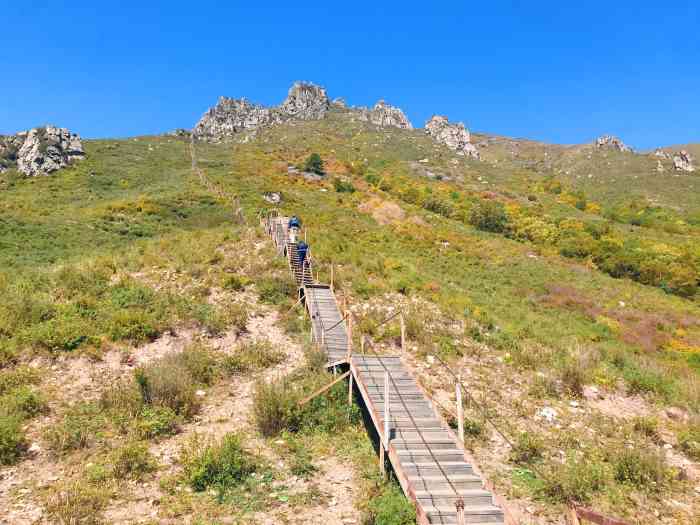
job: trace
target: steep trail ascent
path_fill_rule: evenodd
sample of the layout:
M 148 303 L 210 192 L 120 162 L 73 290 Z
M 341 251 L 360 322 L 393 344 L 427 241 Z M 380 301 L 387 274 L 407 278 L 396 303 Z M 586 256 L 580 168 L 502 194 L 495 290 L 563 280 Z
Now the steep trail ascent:
M 354 354 L 349 330 L 351 321 L 349 315 L 343 315 L 330 285 L 315 282 L 312 276 L 311 263 L 307 261 L 302 267 L 296 249 L 296 244 L 290 241 L 287 228 L 288 217 L 275 215 L 266 217 L 264 224 L 274 243 L 279 254 L 287 256 L 291 274 L 299 288 L 300 297 L 311 319 L 312 339 L 327 356 L 329 368 L 350 367 L 350 388 L 354 383 L 367 409 L 380 441 L 381 466 L 386 455 L 404 492 L 416 505 L 417 520 L 420 525 L 437 524 L 515 524 L 514 520 L 494 503 L 494 495 L 484 487 L 485 481 L 471 463 L 463 445 L 439 414 L 400 356 Z

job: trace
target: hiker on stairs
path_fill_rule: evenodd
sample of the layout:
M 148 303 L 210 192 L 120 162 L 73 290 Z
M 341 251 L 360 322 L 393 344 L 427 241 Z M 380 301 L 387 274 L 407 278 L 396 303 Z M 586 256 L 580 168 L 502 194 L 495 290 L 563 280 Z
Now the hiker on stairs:
M 297 216 L 292 216 L 288 222 L 289 238 L 290 242 L 295 243 L 297 235 L 301 227 L 301 222 Z
M 300 241 L 297 246 L 297 251 L 301 268 L 304 268 L 304 264 L 306 259 L 309 246 L 303 241 Z

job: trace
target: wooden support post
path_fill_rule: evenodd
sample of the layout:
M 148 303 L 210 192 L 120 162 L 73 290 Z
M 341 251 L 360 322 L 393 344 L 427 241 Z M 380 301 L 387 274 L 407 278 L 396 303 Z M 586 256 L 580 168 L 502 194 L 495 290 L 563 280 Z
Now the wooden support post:
M 334 266 L 335 265 L 331 264 L 330 269 L 330 288 L 332 292 L 334 288 Z
M 400 322 L 401 344 L 401 349 L 402 353 L 406 351 L 405 344 L 405 322 L 404 315 L 402 312 L 400 315 Z
M 316 397 L 322 394 L 328 390 L 337 383 L 342 380 L 350 374 L 349 370 L 343 374 L 339 377 L 338 377 L 328 384 L 298 402 L 298 405 L 301 406 L 307 403 Z
M 350 373 L 349 378 L 348 399 L 348 406 L 352 406 L 353 390 L 353 377 L 352 373 Z
M 385 370 L 384 379 L 384 383 L 385 387 L 384 392 L 384 402 L 385 406 L 384 415 L 384 447 L 388 452 L 390 435 L 389 434 L 390 430 L 389 422 L 390 416 L 390 393 L 389 376 L 389 372 Z
M 455 503 L 457 516 L 457 525 L 465 525 L 464 501 L 460 496 Z
M 350 356 L 352 351 L 352 317 L 350 314 L 347 319 L 347 342 L 348 346 L 347 353 L 348 351 L 348 356 Z
M 306 227 L 304 230 L 304 241 L 307 242 L 307 231 L 308 231 Z
M 361 333 L 360 338 L 361 353 L 364 354 L 365 342 L 365 335 Z
M 464 443 L 464 427 L 463 404 L 461 382 L 461 377 L 458 375 L 456 386 L 457 417 L 458 428 L 458 432 L 459 438 L 461 443 Z

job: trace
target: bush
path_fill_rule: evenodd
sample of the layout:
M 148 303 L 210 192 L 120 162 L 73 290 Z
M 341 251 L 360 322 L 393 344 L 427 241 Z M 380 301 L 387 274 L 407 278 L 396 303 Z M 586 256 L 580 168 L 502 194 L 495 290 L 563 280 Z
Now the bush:
M 182 449 L 181 460 L 184 467 L 184 474 L 187 481 L 192 488 L 197 491 L 203 491 L 210 487 L 216 488 L 221 494 L 238 485 L 260 468 L 259 460 L 243 449 L 240 435 L 233 433 L 229 433 L 217 444 L 202 442 L 200 437 L 196 435 L 186 448 Z
M 273 304 L 277 305 L 282 304 L 289 300 L 297 291 L 295 285 L 290 279 L 282 278 L 264 278 L 257 283 L 258 293 L 261 302 L 269 304 Z
M 181 363 L 182 367 L 187 371 L 194 382 L 206 385 L 211 385 L 215 380 L 219 374 L 219 369 L 216 357 L 212 350 L 204 344 L 200 342 L 194 342 L 186 347 L 182 352 L 175 354 L 173 361 Z
M 228 290 L 239 291 L 243 290 L 247 284 L 245 280 L 237 275 L 229 275 L 225 277 L 225 278 L 222 284 L 223 288 Z
M 506 231 L 508 226 L 508 218 L 502 204 L 498 202 L 489 200 L 482 200 L 472 206 L 469 215 L 469 223 L 480 230 L 497 233 L 502 233 Z
M 700 421 L 696 420 L 678 434 L 678 441 L 681 448 L 689 457 L 695 460 L 700 460 Z
M 356 190 L 352 182 L 348 181 L 344 181 L 339 178 L 333 178 L 333 185 L 336 192 L 343 193 L 354 193 Z
M 541 459 L 544 451 L 544 444 L 540 438 L 528 432 L 523 432 L 518 437 L 511 451 L 510 457 L 510 461 L 519 464 L 529 464 L 537 460 Z
M 120 479 L 128 477 L 132 479 L 141 479 L 145 473 L 155 470 L 156 464 L 146 444 L 138 442 L 130 442 L 118 449 L 112 454 L 113 474 L 115 478 Z
M 180 430 L 180 426 L 182 422 L 182 418 L 175 413 L 171 408 L 165 407 L 153 407 L 145 406 L 135 423 L 137 435 L 142 438 L 149 439 L 160 436 L 167 436 L 177 434 Z
M 617 453 L 614 459 L 614 478 L 621 483 L 627 483 L 641 489 L 650 490 L 659 490 L 667 479 L 667 469 L 665 461 L 662 455 L 657 452 L 653 452 L 636 449 L 626 449 Z
M 609 480 L 609 475 L 604 464 L 594 458 L 584 458 L 578 461 L 569 459 L 565 464 L 557 466 L 551 470 L 544 482 L 542 489 L 544 495 L 556 501 L 563 502 L 575 501 L 585 503 L 596 493 L 604 489 Z
M 201 304 L 196 307 L 193 313 L 196 320 L 211 335 L 218 335 L 222 333 L 231 326 L 238 333 L 245 331 L 248 319 L 248 312 L 246 307 L 242 304 L 231 302 L 216 306 L 209 304 Z
M 159 360 L 140 368 L 135 371 L 135 378 L 140 390 L 143 401 L 148 405 L 169 408 L 177 414 L 189 418 L 199 410 L 200 406 L 199 400 L 195 394 L 196 390 L 192 375 L 185 365 L 184 361 L 180 354 L 171 354 Z
M 285 378 L 272 382 L 258 381 L 255 386 L 253 400 L 253 416 L 257 427 L 264 437 L 274 436 L 284 430 L 297 431 L 300 425 L 300 415 L 297 406 L 298 395 Z
M 304 166 L 304 170 L 310 172 L 315 173 L 321 175 L 325 175 L 324 168 L 324 164 L 322 159 L 318 153 L 312 153 L 306 160 Z
M 15 463 L 20 457 L 26 448 L 27 444 L 21 421 L 19 417 L 12 415 L 0 415 L 0 465 L 7 465 Z
M 48 405 L 46 400 L 43 395 L 28 387 L 24 386 L 17 389 L 1 397 L 0 398 L 0 414 L 9 415 L 15 415 L 23 419 L 31 418 L 39 414 L 48 412 Z
M 464 418 L 464 432 L 466 437 L 473 438 L 478 438 L 483 436 L 485 432 L 484 425 L 480 422 L 476 420 L 468 418 Z
M 254 340 L 254 341 L 243 343 L 234 354 L 225 358 L 222 364 L 225 370 L 230 373 L 245 373 L 264 369 L 283 362 L 287 356 L 280 350 L 274 349 L 268 340 Z
M 374 497 L 369 501 L 368 508 L 368 516 L 364 522 L 368 525 L 411 525 L 416 523 L 416 514 L 414 506 L 411 503 L 404 495 L 399 487 L 395 484 L 389 484 L 384 486 L 380 494 Z
M 108 503 L 110 495 L 99 486 L 80 480 L 57 487 L 49 497 L 46 506 L 47 513 L 52 522 L 64 524 L 89 525 L 98 525 L 102 524 L 101 513 Z
M 4 394 L 19 387 L 29 384 L 34 384 L 38 382 L 40 378 L 40 375 L 38 370 L 24 366 L 20 366 L 13 369 L 0 370 L 0 395 Z
M 104 419 L 97 405 L 90 403 L 77 403 L 67 409 L 60 421 L 46 431 L 46 438 L 50 446 L 55 452 L 62 453 L 90 446 L 104 424 Z

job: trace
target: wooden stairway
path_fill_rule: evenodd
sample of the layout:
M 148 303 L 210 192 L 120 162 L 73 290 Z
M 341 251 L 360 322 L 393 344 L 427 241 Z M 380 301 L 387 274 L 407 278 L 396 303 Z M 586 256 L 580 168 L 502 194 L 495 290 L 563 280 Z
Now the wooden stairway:
M 287 255 L 292 273 L 311 319 L 313 339 L 327 355 L 329 367 L 348 366 L 382 443 L 380 447 L 387 443 L 386 453 L 405 494 L 415 502 L 418 524 L 458 524 L 458 507 L 463 509 L 464 524 L 503 524 L 506 520 L 503 510 L 495 504 L 493 494 L 484 488 L 484 481 L 469 462 L 463 445 L 439 415 L 429 397 L 418 384 L 399 356 L 359 355 L 351 352 L 347 328 L 331 286 L 314 282 L 309 269 L 300 267 L 295 243 L 289 242 L 286 216 L 268 219 L 266 224 L 279 253 Z M 387 436 L 385 433 L 385 412 L 387 402 L 389 411 Z M 388 377 L 388 397 L 386 381 Z M 511 518 L 507 523 L 515 523 Z

